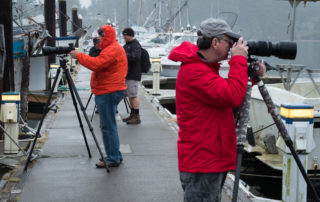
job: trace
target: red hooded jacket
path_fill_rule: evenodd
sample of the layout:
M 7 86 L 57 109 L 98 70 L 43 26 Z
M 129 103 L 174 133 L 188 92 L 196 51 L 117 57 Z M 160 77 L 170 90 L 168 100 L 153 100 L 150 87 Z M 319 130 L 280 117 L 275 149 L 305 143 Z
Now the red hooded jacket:
M 179 128 L 178 149 L 178 154 L 179 170 L 183 172 L 200 173 L 209 173 L 222 172 L 235 169 L 236 163 L 236 139 L 235 124 L 233 114 L 233 108 L 241 104 L 246 93 L 246 89 L 248 80 L 247 69 L 247 61 L 245 57 L 241 56 L 234 56 L 229 60 L 230 69 L 227 80 L 219 76 L 219 72 L 220 64 L 206 62 L 201 59 L 197 53 L 198 47 L 189 42 L 183 42 L 181 45 L 173 49 L 169 55 L 168 58 L 174 61 L 181 61 L 182 63 L 178 73 L 176 85 L 176 111 Z
M 126 54 L 123 48 L 116 40 L 116 36 L 114 28 L 108 25 L 102 26 L 104 32 L 104 36 L 101 43 L 99 44 L 102 50 L 97 57 L 92 57 L 87 55 L 83 53 L 78 53 L 77 58 L 80 64 L 86 67 L 92 71 L 91 78 L 91 88 L 92 92 L 96 95 L 100 95 L 126 89 L 125 79 L 127 72 L 128 67 Z

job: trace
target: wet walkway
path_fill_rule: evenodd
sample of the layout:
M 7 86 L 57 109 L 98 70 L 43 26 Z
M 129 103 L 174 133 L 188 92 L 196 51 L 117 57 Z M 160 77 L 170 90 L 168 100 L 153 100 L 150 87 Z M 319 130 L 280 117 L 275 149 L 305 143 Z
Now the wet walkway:
M 141 102 L 140 112 L 142 123 L 138 125 L 128 125 L 122 122 L 120 118 L 127 115 L 124 103 L 120 103 L 118 108 L 120 116 L 117 116 L 121 148 L 124 160 L 120 167 L 110 169 L 110 174 L 104 169 L 98 169 L 94 166 L 99 157 L 97 148 L 84 118 L 82 119 L 92 155 L 92 159 L 89 158 L 70 94 L 68 93 L 60 110 L 54 122 L 48 132 L 48 138 L 44 144 L 40 158 L 36 160 L 33 168 L 29 168 L 29 175 L 25 179 L 19 201 L 28 202 L 61 201 L 82 201 L 139 202 L 149 202 L 153 201 L 170 202 L 182 201 L 182 191 L 178 175 L 176 145 L 177 134 L 160 115 L 152 102 L 141 92 L 140 98 Z M 76 85 L 78 89 L 84 89 L 89 88 L 90 71 L 82 67 L 78 73 Z M 101 149 L 103 146 L 99 125 L 99 118 L 95 113 L 92 123 L 95 135 L 98 139 Z M 78 90 L 85 106 L 90 94 L 90 90 Z M 95 102 L 91 101 L 87 113 L 90 119 Z

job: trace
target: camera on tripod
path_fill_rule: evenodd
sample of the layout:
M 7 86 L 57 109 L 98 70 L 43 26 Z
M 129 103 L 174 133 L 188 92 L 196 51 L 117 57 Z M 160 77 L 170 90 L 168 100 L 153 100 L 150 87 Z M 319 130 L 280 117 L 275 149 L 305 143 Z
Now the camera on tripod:
M 263 56 L 269 57 L 271 56 L 275 56 L 281 59 L 295 59 L 297 51 L 297 46 L 296 42 L 292 42 L 284 41 L 275 43 L 268 41 L 247 41 L 249 57 L 250 55 Z
M 73 50 L 75 50 L 73 43 L 69 43 L 69 46 L 63 46 L 55 47 L 47 46 L 42 48 L 43 55 L 48 55 L 55 54 L 59 55 L 63 54 L 67 54 L 71 52 Z

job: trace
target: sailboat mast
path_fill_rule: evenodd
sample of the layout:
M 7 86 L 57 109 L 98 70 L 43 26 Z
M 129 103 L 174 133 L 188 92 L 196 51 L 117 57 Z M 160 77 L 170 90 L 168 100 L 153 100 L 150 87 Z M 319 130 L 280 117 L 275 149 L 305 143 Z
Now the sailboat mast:
M 126 15 L 127 13 L 126 26 L 129 27 L 129 0 L 127 0 L 127 9 L 126 13 L 127 11 Z
M 173 18 L 172 17 L 172 0 L 170 0 L 169 3 L 169 19 Z M 168 26 L 170 26 L 169 28 L 170 30 L 171 25 Z
M 117 15 L 115 7 L 113 10 L 114 12 L 114 24 L 117 25 Z
M 179 12 L 179 25 L 180 27 L 179 28 L 183 27 L 182 26 L 181 16 L 181 12 Z M 181 0 L 179 0 L 179 10 L 181 10 Z
M 294 41 L 294 35 L 295 23 L 296 13 L 296 9 L 297 5 L 296 0 L 294 0 L 293 5 L 293 17 L 291 31 L 290 41 Z
M 142 14 L 142 0 L 140 0 L 140 3 L 138 17 L 138 26 L 141 26 Z
M 158 17 L 159 27 L 161 27 L 161 23 L 162 23 L 161 19 L 162 15 L 161 17 L 162 9 L 162 1 L 160 1 L 159 10 Z

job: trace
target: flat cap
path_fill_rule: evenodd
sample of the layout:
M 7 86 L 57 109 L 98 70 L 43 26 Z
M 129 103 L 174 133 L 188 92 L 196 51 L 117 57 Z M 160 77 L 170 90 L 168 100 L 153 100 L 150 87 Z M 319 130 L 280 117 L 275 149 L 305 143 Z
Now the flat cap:
M 199 31 L 198 35 L 208 37 L 213 37 L 224 34 L 230 37 L 234 40 L 238 40 L 240 37 L 241 36 L 233 32 L 232 31 L 229 25 L 222 19 L 213 18 L 209 18 L 201 22 Z

